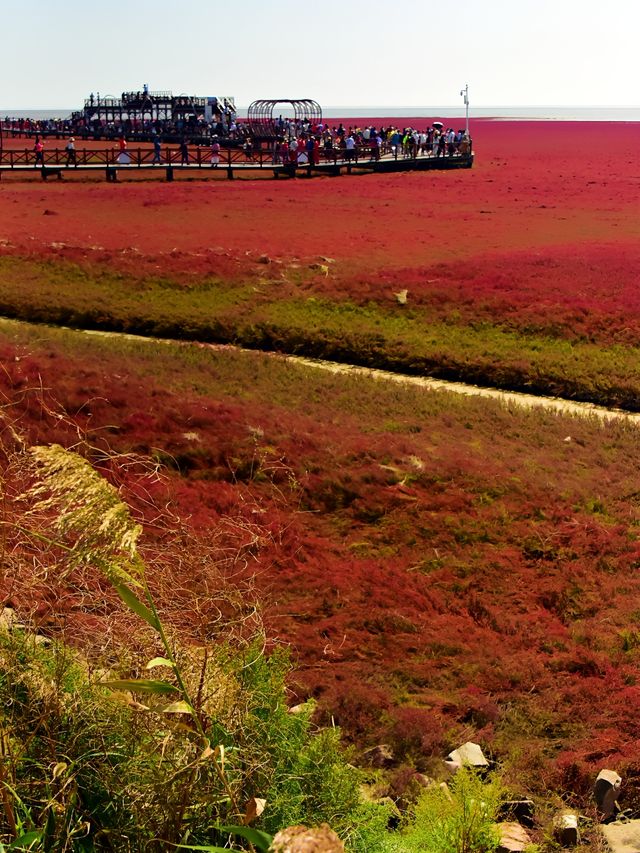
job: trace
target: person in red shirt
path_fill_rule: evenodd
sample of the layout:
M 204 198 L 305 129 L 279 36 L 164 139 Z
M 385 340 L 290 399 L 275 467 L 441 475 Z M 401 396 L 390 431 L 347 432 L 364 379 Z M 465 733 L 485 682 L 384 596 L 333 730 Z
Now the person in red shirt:
M 130 161 L 130 156 L 127 151 L 127 142 L 124 134 L 120 136 L 118 141 L 119 145 L 119 152 L 117 160 L 118 164 L 123 165 L 129 165 Z
M 40 137 L 36 136 L 34 145 L 35 159 L 35 167 L 44 166 L 44 144 Z
M 298 165 L 303 161 L 306 154 L 306 142 L 304 138 L 300 136 L 297 141 L 297 149 L 295 153 L 296 158 Z

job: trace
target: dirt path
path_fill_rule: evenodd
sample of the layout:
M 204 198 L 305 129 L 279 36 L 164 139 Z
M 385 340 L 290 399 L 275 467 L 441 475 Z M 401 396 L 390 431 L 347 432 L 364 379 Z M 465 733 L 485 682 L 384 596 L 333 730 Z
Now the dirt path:
M 262 354 L 268 357 L 338 374 L 361 376 L 377 381 L 387 381 L 420 387 L 433 391 L 442 391 L 464 395 L 491 399 L 502 403 L 528 408 L 537 407 L 563 414 L 597 418 L 601 420 L 623 420 L 634 423 L 640 424 L 640 414 L 581 402 L 575 402 L 561 398 L 532 395 L 424 377 L 413 376 L 318 359 L 266 352 Z M 140 342 L 186 346 L 195 346 L 221 352 L 229 350 L 253 354 L 257 352 L 226 344 L 205 344 L 145 337 L 123 333 L 92 330 L 81 330 L 67 329 L 71 332 L 102 337 L 113 337 Z M 0 323 L 8 325 L 28 325 L 12 319 L 0 318 Z
M 388 381 L 425 388 L 432 391 L 444 391 L 469 396 L 476 396 L 527 408 L 537 407 L 563 414 L 594 417 L 604 420 L 623 420 L 640 424 L 640 413 L 629 412 L 619 409 L 603 407 L 588 403 L 571 401 L 561 398 L 540 396 L 436 379 L 414 376 L 318 359 L 266 352 L 262 355 L 338 374 L 363 376 L 378 381 Z M 179 343 L 183 345 L 190 345 L 182 342 L 155 339 L 117 333 L 97 331 L 87 331 L 83 334 L 123 337 L 138 341 L 145 340 L 166 343 Z M 236 352 L 257 352 L 225 344 L 196 344 L 195 345 L 219 351 L 232 350 Z
M 531 395 L 430 378 L 398 374 L 386 371 L 294 356 L 277 356 L 286 360 L 335 373 L 366 376 L 379 381 L 383 380 L 419 386 L 434 391 L 445 391 L 458 394 L 487 398 L 527 408 L 537 407 L 565 414 L 584 416 L 593 416 L 603 420 L 620 419 L 640 424 L 640 414 L 613 408 L 608 408 L 587 403 L 570 401 L 562 398 Z

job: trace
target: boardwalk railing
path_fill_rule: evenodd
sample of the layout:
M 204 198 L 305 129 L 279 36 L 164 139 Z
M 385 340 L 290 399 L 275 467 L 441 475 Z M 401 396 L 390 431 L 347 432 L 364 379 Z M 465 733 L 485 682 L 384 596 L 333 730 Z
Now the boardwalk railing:
M 5 149 L 0 152 L 0 168 L 25 168 L 90 166 L 95 167 L 130 167 L 169 166 L 212 167 L 212 156 L 210 148 L 202 146 L 188 148 L 188 156 L 184 156 L 180 148 L 165 146 L 157 154 L 152 148 L 128 148 L 124 153 L 117 148 L 89 149 L 79 147 L 71 157 L 65 148 L 46 149 L 39 155 L 32 149 Z M 294 165 L 303 167 L 332 164 L 363 165 L 389 155 L 397 160 L 406 159 L 448 157 L 463 157 L 471 154 L 471 142 L 456 144 L 454 148 L 439 155 L 432 150 L 406 153 L 397 145 L 394 151 L 386 142 L 377 154 L 370 146 L 360 145 L 350 152 L 341 147 L 323 148 L 316 152 L 317 162 L 297 161 Z M 258 149 L 250 154 L 239 148 L 221 148 L 218 157 L 218 167 L 225 168 L 240 166 L 264 169 L 288 165 L 293 168 L 292 160 L 283 163 L 280 153 Z

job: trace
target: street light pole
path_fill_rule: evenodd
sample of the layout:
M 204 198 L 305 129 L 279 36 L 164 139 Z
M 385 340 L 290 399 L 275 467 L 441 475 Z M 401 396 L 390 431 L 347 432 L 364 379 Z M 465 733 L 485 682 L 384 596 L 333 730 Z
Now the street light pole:
M 469 104 L 468 83 L 466 83 L 465 88 L 460 91 L 460 96 L 464 97 L 465 111 L 465 132 L 467 137 L 469 137 Z

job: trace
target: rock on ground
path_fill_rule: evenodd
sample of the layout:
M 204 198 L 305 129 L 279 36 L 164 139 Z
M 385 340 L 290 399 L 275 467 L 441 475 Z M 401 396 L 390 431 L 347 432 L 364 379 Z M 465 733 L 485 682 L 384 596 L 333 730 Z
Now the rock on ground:
M 344 845 L 334 831 L 326 823 L 316 827 L 308 828 L 302 825 L 289 827 L 278 832 L 274 838 L 270 849 L 275 853 L 344 853 Z
M 635 819 L 622 822 L 615 822 L 601 826 L 601 830 L 612 853 L 637 853 L 640 849 L 640 820 Z

